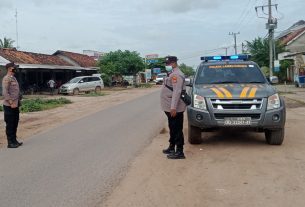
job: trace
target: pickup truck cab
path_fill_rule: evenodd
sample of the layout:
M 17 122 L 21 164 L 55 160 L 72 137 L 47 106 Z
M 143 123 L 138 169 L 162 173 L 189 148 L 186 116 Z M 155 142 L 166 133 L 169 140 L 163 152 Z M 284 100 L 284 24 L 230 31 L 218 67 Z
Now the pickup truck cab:
M 265 133 L 267 143 L 273 145 L 281 145 L 284 139 L 285 130 L 286 112 L 284 100 L 279 95 L 276 90 L 264 76 L 256 62 L 248 61 L 249 55 L 241 55 L 239 56 L 224 56 L 202 57 L 203 62 L 199 65 L 194 78 L 191 89 L 192 103 L 187 109 L 188 115 L 188 139 L 191 144 L 198 144 L 202 142 L 201 133 L 205 131 L 212 131 L 224 128 L 230 128 L 236 130 L 251 130 Z M 277 80 L 273 78 L 270 80 Z

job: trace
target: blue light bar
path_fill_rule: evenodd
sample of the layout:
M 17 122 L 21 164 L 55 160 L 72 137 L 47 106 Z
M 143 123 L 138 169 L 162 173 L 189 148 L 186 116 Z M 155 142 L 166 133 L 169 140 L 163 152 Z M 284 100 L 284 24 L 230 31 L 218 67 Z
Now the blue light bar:
M 249 55 L 234 55 L 230 56 L 207 56 L 201 57 L 201 61 L 202 60 L 206 62 L 211 61 L 216 61 L 233 60 L 241 60 L 246 61 L 250 59 L 252 57 Z

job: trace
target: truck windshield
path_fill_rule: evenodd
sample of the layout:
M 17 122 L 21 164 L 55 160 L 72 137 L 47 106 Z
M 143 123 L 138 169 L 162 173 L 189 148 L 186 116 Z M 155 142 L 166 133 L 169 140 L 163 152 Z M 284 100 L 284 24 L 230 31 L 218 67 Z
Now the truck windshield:
M 266 83 L 266 80 L 259 68 L 255 65 L 247 64 L 224 64 L 220 65 L 215 65 L 203 66 L 199 68 L 197 78 L 196 76 L 195 84 L 210 84 L 233 83 Z

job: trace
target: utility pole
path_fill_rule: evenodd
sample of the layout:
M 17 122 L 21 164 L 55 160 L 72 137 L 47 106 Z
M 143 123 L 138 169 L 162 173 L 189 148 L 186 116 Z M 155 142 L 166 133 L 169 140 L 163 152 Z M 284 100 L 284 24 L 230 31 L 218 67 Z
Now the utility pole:
M 234 39 L 234 43 L 235 55 L 237 55 L 237 40 L 236 36 L 240 34 L 240 32 L 237 33 L 231 32 L 230 31 L 229 35 L 233 35 Z
M 270 77 L 273 76 L 274 60 L 274 59 L 276 55 L 275 51 L 274 38 L 274 31 L 277 27 L 277 19 L 272 17 L 272 7 L 275 7 L 277 11 L 278 4 L 272 4 L 272 0 L 268 0 L 268 5 L 259 6 L 255 7 L 256 13 L 258 8 L 261 8 L 263 13 L 267 15 L 268 15 L 268 21 L 266 24 L 266 29 L 268 30 L 269 36 L 269 59 Z M 268 14 L 265 13 L 263 9 L 267 7 L 268 7 Z M 264 17 L 258 17 L 261 18 L 266 18 Z
M 18 27 L 18 13 L 16 8 L 15 19 L 16 17 L 16 45 L 17 43 L 16 47 L 17 51 L 19 48 L 19 42 Z

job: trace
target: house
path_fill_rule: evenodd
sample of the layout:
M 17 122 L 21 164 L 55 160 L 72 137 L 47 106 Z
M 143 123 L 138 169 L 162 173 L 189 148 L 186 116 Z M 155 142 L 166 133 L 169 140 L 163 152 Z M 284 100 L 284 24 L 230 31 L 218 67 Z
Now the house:
M 84 75 L 91 75 L 97 72 L 96 61 L 88 56 L 82 54 L 72 53 L 73 52 L 58 51 L 51 55 L 36 53 L 21 51 L 14 49 L 0 49 L 0 81 L 6 75 L 5 65 L 10 62 L 15 62 L 19 67 L 18 72 L 16 76 L 20 84 L 21 90 L 25 90 L 30 87 L 34 86 L 40 90 L 44 90 L 47 89 L 47 81 L 54 78 L 57 83 L 57 87 L 74 77 Z M 2 92 L 2 86 L 0 86 L 0 92 Z
M 304 72 L 305 68 L 305 21 L 301 20 L 296 23 L 286 30 L 281 33 L 280 34 L 277 38 L 285 47 L 285 49 L 289 52 L 286 52 L 279 54 L 279 59 L 282 60 L 286 59 L 287 60 L 293 60 L 294 64 L 289 68 L 287 68 L 287 80 L 293 82 L 297 85 L 300 85 L 300 78 L 302 78 L 305 74 Z

